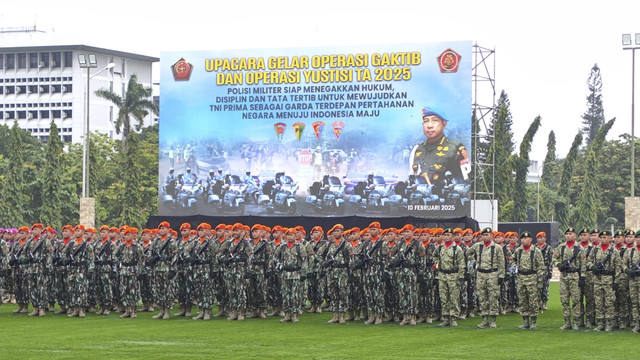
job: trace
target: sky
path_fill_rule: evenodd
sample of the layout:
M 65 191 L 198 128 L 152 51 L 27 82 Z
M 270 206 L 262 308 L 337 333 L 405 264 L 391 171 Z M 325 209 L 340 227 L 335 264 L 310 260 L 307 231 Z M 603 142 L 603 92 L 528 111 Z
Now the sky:
M 587 1 L 449 1 L 366 1 L 328 0 L 317 2 L 279 0 L 267 1 L 201 1 L 177 2 L 112 0 L 104 3 L 92 3 L 90 9 L 81 1 L 32 0 L 7 2 L 0 9 L 0 27 L 34 26 L 56 36 L 61 43 L 89 45 L 159 57 L 162 51 L 362 45 L 470 40 L 482 47 L 495 50 L 495 77 L 496 99 L 503 89 L 510 98 L 515 142 L 519 142 L 534 118 L 540 114 L 543 123 L 534 140 L 531 159 L 544 160 L 549 131 L 556 133 L 558 157 L 565 157 L 573 138 L 581 126 L 581 117 L 586 110 L 587 80 L 592 67 L 597 63 L 601 70 L 603 85 L 603 99 L 606 119 L 617 119 L 607 139 L 615 139 L 621 134 L 631 132 L 631 79 L 632 51 L 622 49 L 622 34 L 640 32 L 640 2 L 627 0 Z M 636 80 L 640 79 L 640 66 L 636 72 Z M 0 46 L 7 43 L 0 36 Z M 154 72 L 159 82 L 159 69 Z

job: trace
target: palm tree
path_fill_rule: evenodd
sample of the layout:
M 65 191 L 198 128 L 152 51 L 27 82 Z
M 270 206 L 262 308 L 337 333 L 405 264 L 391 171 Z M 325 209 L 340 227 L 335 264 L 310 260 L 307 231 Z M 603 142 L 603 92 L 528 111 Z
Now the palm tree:
M 126 151 L 126 139 L 131 130 L 131 117 L 138 121 L 135 125 L 135 130 L 138 131 L 142 128 L 143 120 L 148 114 L 150 110 L 153 114 L 158 114 L 158 106 L 151 100 L 152 92 L 151 87 L 145 87 L 139 83 L 136 74 L 132 74 L 129 80 L 126 93 L 123 98 L 110 90 L 104 89 L 97 90 L 95 94 L 114 103 L 118 108 L 118 115 L 115 123 L 116 133 L 119 134 L 122 130 L 123 138 L 123 151 Z

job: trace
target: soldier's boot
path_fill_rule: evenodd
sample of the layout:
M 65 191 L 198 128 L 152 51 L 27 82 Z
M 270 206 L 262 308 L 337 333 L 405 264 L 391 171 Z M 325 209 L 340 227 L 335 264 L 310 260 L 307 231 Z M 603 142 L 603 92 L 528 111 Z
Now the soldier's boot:
M 38 316 L 43 317 L 45 316 L 45 309 L 46 308 L 42 307 L 40 308 L 39 309 Z
M 360 310 L 356 310 L 354 313 L 354 317 L 353 321 L 360 321 Z
M 458 325 L 456 321 L 456 317 L 455 316 L 451 316 L 450 319 L 450 326 L 453 327 L 457 327 Z
M 185 307 L 185 317 L 191 317 L 192 314 L 192 310 L 193 306 L 191 305 L 189 305 Z
M 577 326 L 580 327 L 585 327 L 586 323 L 585 322 L 584 315 L 581 315 L 577 323 Z M 575 327 L 576 320 L 574 316 L 574 325 Z
M 137 311 L 137 306 L 134 306 L 130 308 L 130 318 L 137 318 L 136 309 Z
M 614 319 L 610 318 L 607 318 L 606 320 L 605 327 L 604 331 L 606 332 L 610 332 L 613 328 Z
M 469 309 L 468 312 L 467 317 L 470 318 L 475 318 L 475 313 L 474 309 Z
M 521 329 L 529 329 L 530 327 L 530 317 L 528 316 L 522 316 L 523 322 L 524 323 L 517 328 Z
M 237 320 L 238 321 L 243 321 L 244 319 L 244 315 L 246 311 L 246 309 L 240 309 L 238 313 Z
M 327 323 L 332 324 L 338 322 L 338 314 L 337 312 L 333 312 L 333 317 L 328 321 L 327 322 Z
M 37 316 L 38 314 L 38 307 L 35 307 L 35 305 L 32 312 L 27 315 L 29 316 Z
M 443 316 L 444 321 L 440 323 L 437 327 L 447 327 L 451 325 L 450 321 L 450 317 L 448 316 Z
M 537 316 L 531 316 L 531 321 L 529 329 L 532 330 L 536 330 L 537 328 Z
M 55 303 L 50 303 L 48 308 L 44 310 L 46 310 L 50 312 L 54 312 L 55 310 Z
M 86 317 L 84 307 L 79 307 L 78 313 L 78 317 L 80 318 L 84 318 Z
M 272 317 L 277 315 L 278 313 L 278 308 L 279 307 L 275 306 L 273 307 L 271 312 L 267 314 L 267 317 Z
M 165 310 L 163 314 L 162 319 L 166 320 L 169 319 L 170 319 L 170 313 L 171 307 L 166 307 L 164 308 Z
M 393 315 L 390 311 L 387 315 L 386 319 L 385 317 L 384 320 L 386 322 L 393 322 Z
M 561 330 L 568 330 L 572 328 L 571 325 L 570 317 L 564 317 L 564 325 L 559 328 Z
M 19 305 L 18 308 L 13 311 L 13 313 L 20 313 L 20 312 L 22 309 L 22 305 Z
M 181 306 L 180 308 L 180 312 L 177 313 L 172 316 L 179 317 L 185 317 L 186 311 L 186 306 Z
M 625 317 L 621 318 L 620 317 L 619 324 L 619 329 L 622 330 L 626 329 L 628 326 L 628 319 Z
M 314 305 L 312 305 L 310 309 L 309 308 L 308 313 L 315 313 L 316 310 L 316 306 Z
M 482 316 L 483 320 L 480 324 L 477 325 L 477 329 L 478 328 L 484 329 L 489 327 L 488 316 Z
M 640 332 L 640 321 L 636 319 L 636 320 L 633 321 L 633 324 L 634 326 L 631 331 L 634 333 L 636 333 Z
M 227 320 L 236 320 L 238 316 L 237 312 L 235 310 L 231 309 L 227 318 Z
M 286 322 L 291 321 L 291 316 L 290 314 L 292 313 L 286 312 L 284 318 L 280 319 L 281 324 L 282 323 Z
M 349 315 L 346 319 L 346 321 L 353 321 L 355 317 L 354 313 L 356 312 L 354 311 L 349 311 Z
M 195 320 L 199 320 L 204 318 L 204 314 L 205 310 L 201 309 L 200 308 L 198 314 L 194 317 L 191 319 Z
M 400 323 L 399 326 L 404 326 L 408 324 L 410 320 L 410 316 L 409 314 L 405 314 L 403 315 L 403 319 Z
M 54 313 L 57 314 L 63 314 L 67 312 L 67 310 L 66 306 L 61 306 L 59 310 Z
M 259 310 L 258 317 L 262 319 L 266 319 L 267 315 L 266 317 L 266 308 L 260 308 Z
M 164 307 L 160 307 L 159 312 L 159 313 L 153 316 L 152 315 L 152 319 L 159 319 L 163 317 L 164 315 L 165 309 Z
M 379 314 L 376 314 L 374 322 L 375 325 L 379 325 L 381 324 L 383 319 L 382 320 L 382 315 L 384 314 L 380 313 L 377 313 Z
M 102 307 L 100 307 L 100 310 L 95 312 L 97 316 L 98 315 L 102 315 L 103 314 L 105 309 Z
M 28 304 L 23 304 L 22 310 L 19 312 L 24 313 L 28 313 Z
M 541 308 L 542 310 L 546 310 L 548 309 L 547 306 L 547 302 L 546 300 L 542 302 Z
M 576 319 L 574 316 L 573 320 L 573 324 L 571 328 L 574 331 L 579 331 L 580 325 L 579 327 L 579 323 L 582 323 L 582 326 L 584 326 L 584 321 L 582 317 L 580 320 L 576 321 Z
M 119 318 L 123 319 L 121 318 L 126 318 L 131 317 L 131 314 L 130 307 L 125 307 L 125 311 L 121 316 L 120 314 Z
M 432 324 L 433 320 L 431 313 L 427 312 L 426 315 L 425 319 L 425 323 Z
M 426 322 L 426 314 L 424 313 L 422 313 L 418 319 L 417 318 L 416 323 L 422 323 Z
M 605 320 L 602 318 L 598 318 L 600 319 L 596 319 L 596 323 L 597 325 L 594 329 L 594 331 L 603 331 L 605 327 Z
M 213 315 L 214 318 L 218 318 L 224 315 L 225 313 L 225 307 L 222 305 L 220 305 L 217 313 Z
M 278 316 L 283 317 L 285 316 L 285 314 L 281 306 L 280 308 L 280 312 L 279 310 Z
M 69 314 L 68 313 L 68 317 L 73 317 L 78 316 L 79 312 L 79 307 L 73 307 L 73 311 Z
M 345 314 L 346 313 L 343 312 L 339 313 L 339 319 L 338 319 L 340 324 L 345 324 Z
M 146 312 L 148 309 L 148 304 L 147 302 L 143 302 L 142 305 L 143 305 L 142 307 L 137 309 L 138 312 Z
M 464 309 L 458 314 L 457 318 L 462 320 L 466 319 L 466 309 Z
M 497 328 L 496 319 L 497 319 L 497 315 L 491 315 L 489 318 L 490 322 L 489 323 L 489 328 L 493 328 L 493 329 Z
M 147 311 L 148 312 L 153 312 L 155 311 L 154 306 L 154 304 L 153 303 L 149 303 L 149 307 Z
M 396 312 L 394 312 L 393 315 L 393 321 L 395 322 L 399 322 L 400 320 L 400 314 Z
M 291 322 L 296 323 L 300 322 L 299 321 L 298 315 L 297 313 L 293 313 L 292 317 Z
M 364 322 L 365 325 L 369 325 L 375 322 L 375 317 L 373 313 L 370 313 L 370 315 L 368 319 Z
M 413 313 L 410 317 L 409 325 L 411 326 L 415 326 L 417 325 L 416 320 L 416 315 L 414 314 Z
M 110 315 L 110 307 L 105 307 L 104 312 L 103 310 L 103 315 Z
M 211 309 L 205 309 L 204 311 L 203 320 L 210 320 L 211 318 Z
M 585 327 L 589 328 L 593 327 L 593 324 L 590 318 L 587 317 L 587 319 L 585 323 Z
M 318 313 L 322 313 L 323 311 L 322 306 L 318 305 L 316 307 L 316 311 L 314 312 Z

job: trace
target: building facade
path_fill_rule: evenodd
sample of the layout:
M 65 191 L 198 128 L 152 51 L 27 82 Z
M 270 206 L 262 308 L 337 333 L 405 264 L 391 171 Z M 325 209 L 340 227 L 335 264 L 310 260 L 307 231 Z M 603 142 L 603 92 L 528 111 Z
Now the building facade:
M 0 123 L 11 127 L 16 120 L 19 127 L 31 132 L 32 135 L 46 142 L 49 138 L 50 124 L 53 119 L 59 129 L 61 141 L 72 143 L 83 142 L 85 130 L 87 99 L 87 76 L 89 76 L 89 104 L 89 131 L 105 133 L 112 138 L 119 139 L 114 124 L 119 110 L 108 100 L 94 96 L 97 89 L 109 89 L 124 97 L 130 76 L 136 74 L 140 83 L 147 87 L 152 87 L 152 64 L 159 61 L 159 58 L 83 45 L 59 45 L 31 46 L 0 47 Z M 88 69 L 80 67 L 78 58 L 79 54 L 96 56 L 97 67 Z M 157 123 L 157 115 L 150 114 L 144 121 L 144 127 Z

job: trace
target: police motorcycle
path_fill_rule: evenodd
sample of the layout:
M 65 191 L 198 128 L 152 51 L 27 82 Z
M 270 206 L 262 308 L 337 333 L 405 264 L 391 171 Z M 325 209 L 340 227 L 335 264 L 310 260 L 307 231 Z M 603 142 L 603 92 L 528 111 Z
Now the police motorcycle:
M 162 204 L 166 207 L 172 208 L 175 204 L 175 200 L 178 181 L 178 178 L 174 177 L 168 177 L 162 187 Z M 181 177 L 181 175 L 178 176 Z
M 309 188 L 309 194 L 306 198 L 305 203 L 312 207 L 315 212 L 327 212 L 337 214 L 344 214 L 346 207 L 346 203 L 344 199 L 344 194 L 345 188 L 338 177 L 334 176 L 325 175 L 322 182 L 318 181 L 314 182 Z
M 259 197 L 261 193 L 260 182 L 260 177 L 247 173 L 244 179 L 244 183 L 247 185 L 245 193 L 245 202 L 252 202 L 258 204 Z
M 275 175 L 275 179 L 266 181 L 262 189 L 262 193 L 259 197 L 258 202 L 261 205 L 266 206 L 266 211 L 268 214 L 272 214 L 277 211 L 280 212 L 284 212 L 290 215 L 295 215 L 297 208 L 297 203 L 295 196 L 299 186 L 290 176 L 284 175 L 284 172 L 280 172 Z
M 469 198 L 468 197 L 470 189 L 470 185 L 464 182 L 460 182 L 455 179 L 450 171 L 446 171 L 444 179 L 433 186 L 432 191 L 434 196 L 438 196 L 438 200 L 440 203 L 453 204 L 462 206 L 469 202 Z
M 194 173 L 193 175 L 184 177 L 182 182 L 178 181 L 176 188 L 176 198 L 174 203 L 177 207 L 196 211 L 197 209 L 199 199 L 201 200 L 204 190 L 202 183 L 198 180 Z
M 390 210 L 389 196 L 392 191 L 391 186 L 387 185 L 383 176 L 374 176 L 370 174 L 367 180 L 358 183 L 354 189 L 354 193 L 348 201 L 358 208 L 365 211 L 378 211 L 389 212 Z
M 394 194 L 390 196 L 388 203 L 397 206 L 397 207 L 406 209 L 406 205 L 421 205 L 434 204 L 440 202 L 440 197 L 431 193 L 433 186 L 429 185 L 425 177 L 412 175 L 411 173 L 407 182 L 400 182 L 393 188 Z
M 209 191 L 208 203 L 216 207 L 217 211 L 222 213 L 227 212 L 236 212 L 239 214 L 243 214 L 245 209 L 245 196 L 248 185 L 239 178 L 239 176 L 227 174 L 225 180 L 217 179 Z

